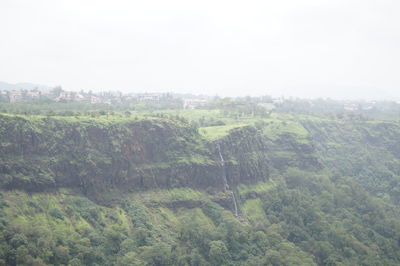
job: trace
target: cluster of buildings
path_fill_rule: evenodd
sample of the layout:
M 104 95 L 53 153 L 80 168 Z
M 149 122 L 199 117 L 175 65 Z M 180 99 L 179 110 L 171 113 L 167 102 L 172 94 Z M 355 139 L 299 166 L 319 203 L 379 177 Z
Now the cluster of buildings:
M 27 102 L 44 100 L 48 100 L 56 102 L 79 102 L 100 103 L 107 103 L 111 104 L 111 100 L 94 94 L 90 92 L 78 92 L 64 91 L 61 89 L 55 88 L 51 90 L 13 90 L 9 91 L 5 90 L 0 91 L 0 101 L 5 102 L 12 102 L 10 103 L 19 102 Z
M 139 93 L 123 94 L 120 92 L 102 92 L 82 91 L 78 92 L 74 91 L 64 91 L 60 86 L 55 88 L 46 90 L 42 89 L 22 90 L 0 90 L 0 102 L 8 102 L 12 103 L 19 102 L 33 102 L 38 101 L 49 102 L 78 102 L 94 104 L 120 104 L 124 103 L 145 104 L 150 104 L 178 102 L 185 109 L 192 109 L 201 108 L 207 105 L 214 98 L 210 97 L 202 97 L 190 95 L 181 95 L 169 93 Z M 318 108 L 322 104 L 327 108 L 333 107 L 331 101 L 311 100 L 289 99 L 288 101 L 282 97 L 278 98 L 256 99 L 255 104 L 269 111 L 292 104 L 290 103 L 304 104 L 310 108 Z M 378 102 L 374 101 L 354 102 L 355 101 L 341 102 L 340 101 L 333 104 L 338 108 L 347 111 L 353 112 L 358 111 L 367 111 L 377 107 Z M 395 103 L 400 104 L 400 102 Z
M 203 98 L 188 98 L 182 97 L 168 93 L 147 93 L 127 94 L 123 94 L 120 92 L 104 92 L 94 93 L 91 91 L 87 92 L 83 91 L 78 92 L 72 91 L 64 91 L 60 86 L 49 90 L 40 90 L 36 89 L 30 90 L 0 90 L 0 102 L 12 102 L 10 103 L 21 102 L 47 101 L 56 102 L 78 102 L 96 104 L 113 104 L 130 103 L 147 104 L 174 101 L 181 101 L 184 108 L 193 109 L 205 106 L 209 101 L 209 99 Z

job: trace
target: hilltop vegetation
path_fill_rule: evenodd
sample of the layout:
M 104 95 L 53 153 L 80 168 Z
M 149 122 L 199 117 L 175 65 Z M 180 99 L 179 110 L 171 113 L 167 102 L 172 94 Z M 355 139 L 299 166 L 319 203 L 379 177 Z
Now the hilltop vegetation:
M 400 260 L 400 145 L 400 126 L 399 122 L 329 116 L 265 112 L 242 102 L 236 107 L 230 102 L 223 102 L 200 110 L 123 111 L 87 113 L 75 109 L 72 115 L 26 115 L 0 114 L 0 265 L 400 265 Z M 239 216 L 235 217 L 233 197 L 237 203 Z

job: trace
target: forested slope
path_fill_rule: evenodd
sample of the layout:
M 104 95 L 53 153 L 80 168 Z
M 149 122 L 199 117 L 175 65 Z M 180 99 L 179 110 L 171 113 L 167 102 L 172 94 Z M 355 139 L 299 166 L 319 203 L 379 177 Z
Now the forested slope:
M 400 261 L 400 214 L 398 210 L 399 172 L 399 125 L 395 123 L 326 120 L 313 117 L 283 116 L 263 119 L 238 126 L 209 127 L 205 132 L 184 119 L 170 116 L 122 118 L 47 117 L 0 115 L 0 178 L 2 195 L 0 205 L 0 265 L 269 265 L 398 265 Z M 237 203 L 239 216 L 235 217 L 233 197 Z
M 374 121 L 364 122 L 354 122 L 348 121 L 341 122 L 304 120 L 302 123 L 310 133 L 317 152 L 320 159 L 326 166 L 338 172 L 338 174 L 350 177 L 360 183 L 370 192 L 377 196 L 390 200 L 398 206 L 400 203 L 400 124 L 395 122 L 378 122 Z

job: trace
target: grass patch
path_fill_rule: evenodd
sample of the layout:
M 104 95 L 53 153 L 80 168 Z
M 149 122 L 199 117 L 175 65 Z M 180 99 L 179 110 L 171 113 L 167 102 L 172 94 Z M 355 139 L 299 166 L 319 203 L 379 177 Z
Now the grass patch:
M 233 128 L 238 128 L 243 127 L 248 125 L 246 124 L 231 124 L 233 125 L 216 126 L 208 127 L 204 127 L 200 128 L 200 132 L 207 140 L 212 141 L 216 140 L 228 135 L 230 130 L 235 129 Z
M 275 187 L 275 183 L 271 180 L 267 182 L 260 182 L 254 185 L 247 185 L 241 184 L 237 187 L 240 197 L 245 198 L 250 193 L 254 193 L 258 195 L 261 195 L 266 193 Z
M 258 199 L 253 199 L 245 201 L 245 203 L 241 206 L 241 210 L 243 214 L 247 217 L 252 224 L 255 224 L 259 222 L 259 221 L 263 221 L 267 220 L 267 217 L 264 211 L 261 199 L 257 198 Z
M 279 139 L 283 134 L 290 134 L 294 136 L 298 139 L 299 142 L 303 142 L 307 140 L 310 136 L 309 132 L 303 127 L 300 123 L 286 120 L 287 121 L 272 121 L 267 124 L 263 129 L 263 134 L 267 137 L 273 140 Z
M 202 200 L 205 196 L 204 194 L 198 191 L 194 190 L 190 188 L 175 188 L 173 189 L 169 189 L 153 191 L 148 191 L 144 193 L 134 194 L 133 196 L 136 200 L 140 201 L 144 201 L 162 203 L 168 203 L 180 201 L 198 201 Z
M 212 220 L 207 216 L 204 213 L 200 208 L 196 208 L 192 209 L 180 209 L 180 211 L 176 214 L 178 214 L 178 218 L 182 225 L 183 224 L 191 223 L 203 227 L 214 228 L 214 224 Z

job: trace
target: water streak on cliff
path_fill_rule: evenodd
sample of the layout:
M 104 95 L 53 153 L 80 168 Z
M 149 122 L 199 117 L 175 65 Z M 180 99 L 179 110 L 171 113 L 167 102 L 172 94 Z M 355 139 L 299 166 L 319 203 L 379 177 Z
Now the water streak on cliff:
M 224 190 L 231 193 L 233 203 L 234 207 L 234 213 L 237 218 L 239 216 L 238 211 L 237 203 L 235 195 L 233 190 L 230 190 L 229 184 L 228 184 L 226 176 L 225 163 L 224 159 L 222 155 L 220 145 L 218 144 L 217 146 L 219 154 L 221 167 L 222 169 L 222 178 L 224 186 Z

